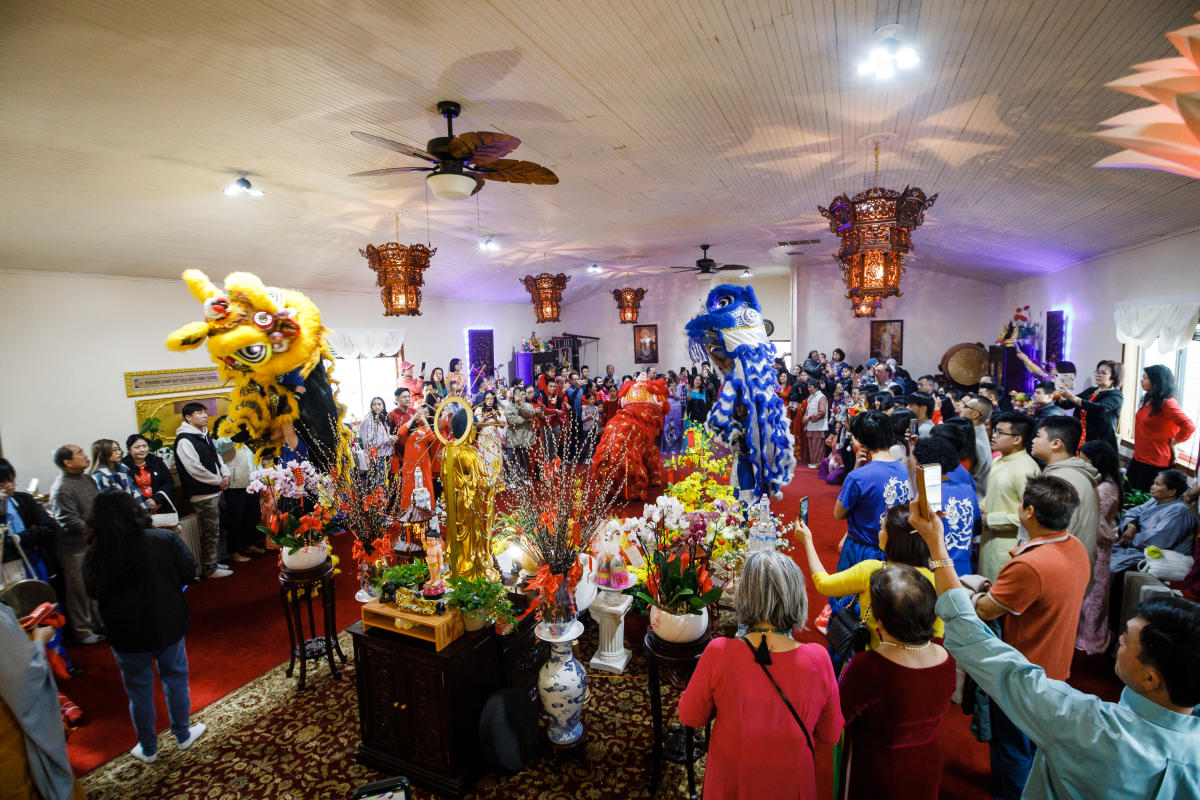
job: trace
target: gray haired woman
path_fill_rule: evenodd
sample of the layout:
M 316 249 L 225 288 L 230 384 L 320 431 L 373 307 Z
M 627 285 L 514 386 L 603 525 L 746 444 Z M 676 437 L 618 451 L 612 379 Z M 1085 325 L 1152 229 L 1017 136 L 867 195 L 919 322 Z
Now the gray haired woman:
M 839 739 L 843 726 L 837 684 L 826 648 L 818 644 L 795 642 L 793 632 L 804 629 L 809 611 L 803 575 L 792 559 L 776 551 L 757 551 L 748 557 L 739 580 L 736 607 L 739 623 L 748 626 L 745 637 L 714 639 L 706 648 L 679 703 L 679 721 L 696 728 L 714 721 L 704 781 L 704 799 L 745 797 L 785 797 L 816 798 L 814 750 L 816 742 L 831 746 Z

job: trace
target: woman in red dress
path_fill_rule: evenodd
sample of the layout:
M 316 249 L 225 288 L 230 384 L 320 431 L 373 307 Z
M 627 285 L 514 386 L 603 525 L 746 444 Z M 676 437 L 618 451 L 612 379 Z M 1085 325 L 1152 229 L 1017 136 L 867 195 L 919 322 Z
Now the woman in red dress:
M 820 644 L 798 644 L 791 635 L 808 620 L 804 577 L 790 558 L 774 550 L 753 552 L 745 563 L 736 598 L 738 622 L 749 626 L 745 638 L 716 638 L 706 648 L 679 703 L 679 720 L 686 725 L 700 728 L 713 719 L 703 790 L 704 800 L 731 798 L 817 798 L 813 749 L 816 743 L 831 745 L 837 741 L 843 726 L 837 687 L 828 653 Z M 779 690 L 783 690 L 795 711 L 794 717 Z
M 874 573 L 870 581 L 870 598 L 880 640 L 880 647 L 855 654 L 842 676 L 840 687 L 841 710 L 848 726 L 842 780 L 845 797 L 871 799 L 937 800 L 942 770 L 942 758 L 938 740 L 941 719 L 949 708 L 956 678 L 955 662 L 941 645 L 932 642 L 936 596 L 930 581 L 909 565 L 890 564 Z

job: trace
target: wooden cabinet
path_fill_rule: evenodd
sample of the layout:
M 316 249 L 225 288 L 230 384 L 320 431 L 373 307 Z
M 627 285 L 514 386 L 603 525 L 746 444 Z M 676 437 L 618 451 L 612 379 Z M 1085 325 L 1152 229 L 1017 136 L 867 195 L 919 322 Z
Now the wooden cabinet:
M 501 686 L 499 638 L 491 631 L 469 632 L 438 653 L 428 642 L 372 629 L 365 633 L 358 622 L 350 629 L 353 636 L 362 741 L 357 754 L 360 762 L 390 774 L 407 776 L 414 784 L 455 797 L 461 797 L 479 776 L 478 722 L 485 700 Z
M 508 636 L 498 636 L 492 628 L 466 633 L 438 653 L 430 642 L 377 629 L 363 630 L 361 621 L 350 628 L 354 645 L 361 739 L 356 757 L 362 763 L 392 775 L 403 775 L 418 786 L 459 798 L 474 784 L 482 768 L 478 742 L 479 717 L 488 697 L 500 688 L 522 688 L 535 695 L 538 670 L 547 658 L 546 645 L 534 636 L 535 617 L 530 613 Z

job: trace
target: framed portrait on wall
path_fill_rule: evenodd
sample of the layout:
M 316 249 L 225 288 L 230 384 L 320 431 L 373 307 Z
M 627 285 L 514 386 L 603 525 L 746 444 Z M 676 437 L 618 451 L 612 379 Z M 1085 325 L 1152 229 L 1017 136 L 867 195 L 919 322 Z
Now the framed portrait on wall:
M 885 361 L 890 358 L 895 359 L 897 364 L 903 364 L 903 320 L 871 320 L 870 327 L 869 356 Z
M 657 364 L 659 359 L 658 337 L 656 324 L 633 325 L 634 347 L 634 362 L 640 364 Z

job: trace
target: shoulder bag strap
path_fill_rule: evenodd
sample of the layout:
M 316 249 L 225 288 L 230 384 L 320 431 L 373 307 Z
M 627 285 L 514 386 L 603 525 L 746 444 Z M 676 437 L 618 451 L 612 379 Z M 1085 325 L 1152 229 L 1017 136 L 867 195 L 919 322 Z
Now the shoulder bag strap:
M 772 684 L 776 689 L 790 712 L 804 734 L 807 743 L 811 754 L 815 757 L 815 752 L 813 742 L 810 733 L 783 690 L 775 680 L 765 665 L 759 662 L 755 659 Z M 744 636 L 742 639 L 750 650 L 753 658 L 755 651 L 754 647 Z

